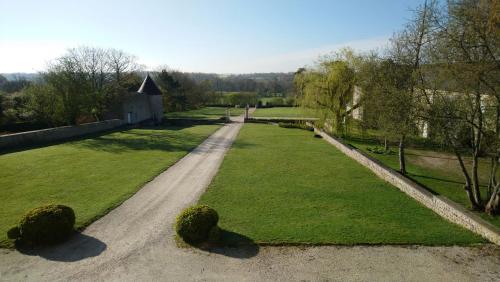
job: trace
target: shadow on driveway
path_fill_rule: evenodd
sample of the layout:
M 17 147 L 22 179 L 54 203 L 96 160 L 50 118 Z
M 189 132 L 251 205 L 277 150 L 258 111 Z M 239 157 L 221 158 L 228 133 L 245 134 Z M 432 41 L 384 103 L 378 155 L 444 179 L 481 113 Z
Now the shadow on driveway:
M 259 246 L 250 238 L 244 235 L 233 232 L 232 231 L 222 230 L 221 238 L 220 243 L 213 246 L 199 248 L 205 251 L 222 255 L 229 257 L 244 259 L 250 258 L 256 256 L 259 252 Z
M 58 245 L 39 247 L 29 247 L 20 245 L 16 246 L 17 250 L 23 254 L 31 256 L 39 256 L 48 260 L 66 262 L 73 262 L 100 255 L 106 248 L 106 244 L 96 238 L 85 235 L 81 233 L 77 233 L 67 241 Z

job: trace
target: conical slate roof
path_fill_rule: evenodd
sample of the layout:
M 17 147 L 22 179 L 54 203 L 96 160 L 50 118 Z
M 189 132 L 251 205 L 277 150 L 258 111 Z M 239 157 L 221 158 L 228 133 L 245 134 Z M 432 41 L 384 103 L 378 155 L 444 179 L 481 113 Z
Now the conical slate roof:
M 144 80 L 142 84 L 137 92 L 140 93 L 150 95 L 160 95 L 162 94 L 160 90 L 153 80 L 150 76 L 149 73 Z

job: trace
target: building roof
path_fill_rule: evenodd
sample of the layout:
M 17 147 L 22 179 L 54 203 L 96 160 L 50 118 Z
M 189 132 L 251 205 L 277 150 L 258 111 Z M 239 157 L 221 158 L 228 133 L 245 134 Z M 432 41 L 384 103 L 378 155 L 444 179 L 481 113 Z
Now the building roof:
M 142 84 L 137 92 L 142 94 L 153 95 L 161 95 L 162 93 L 161 91 L 150 76 L 149 73 L 144 80 Z

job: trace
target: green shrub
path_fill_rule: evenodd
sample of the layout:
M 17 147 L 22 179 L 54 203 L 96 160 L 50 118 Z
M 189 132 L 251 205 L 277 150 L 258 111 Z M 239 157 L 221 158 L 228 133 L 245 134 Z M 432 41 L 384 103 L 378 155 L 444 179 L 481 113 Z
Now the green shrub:
M 368 147 L 367 150 L 373 153 L 378 154 L 392 154 L 394 153 L 390 150 L 385 150 L 385 148 L 383 147 L 376 146 L 374 147 Z
M 11 228 L 8 233 L 9 238 L 19 240 L 22 242 L 37 245 L 58 243 L 68 238 L 74 232 L 75 216 L 74 211 L 69 207 L 62 205 L 56 205 L 52 204 L 36 208 L 28 212 L 21 220 L 18 227 Z
M 185 242 L 190 243 L 199 243 L 207 240 L 209 236 L 210 231 L 215 227 L 216 227 L 219 219 L 217 212 L 213 209 L 205 205 L 197 205 L 186 209 L 177 217 L 176 226 L 176 232 Z
M 302 129 L 310 131 L 314 131 L 314 128 L 304 123 L 296 122 L 281 122 L 277 124 L 280 125 L 278 126 L 285 128 L 293 128 Z

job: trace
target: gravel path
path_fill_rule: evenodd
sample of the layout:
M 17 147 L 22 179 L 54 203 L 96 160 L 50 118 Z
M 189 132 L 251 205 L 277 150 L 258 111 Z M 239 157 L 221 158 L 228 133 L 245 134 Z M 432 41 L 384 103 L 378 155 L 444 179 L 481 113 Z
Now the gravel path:
M 237 122 L 225 125 L 187 156 L 145 186 L 128 200 L 69 241 L 57 247 L 21 253 L 13 250 L 0 250 L 0 281 L 44 281 L 75 280 L 98 281 L 106 280 L 133 281 L 280 281 L 315 280 L 328 281 L 500 281 L 500 249 L 491 245 L 476 248 L 456 247 L 403 247 L 399 246 L 313 247 L 257 247 L 213 249 L 209 252 L 196 249 L 175 247 L 173 225 L 175 217 L 182 208 L 196 202 L 215 174 L 226 152 L 242 127 L 241 118 L 237 118 Z

